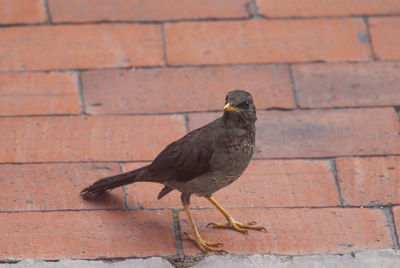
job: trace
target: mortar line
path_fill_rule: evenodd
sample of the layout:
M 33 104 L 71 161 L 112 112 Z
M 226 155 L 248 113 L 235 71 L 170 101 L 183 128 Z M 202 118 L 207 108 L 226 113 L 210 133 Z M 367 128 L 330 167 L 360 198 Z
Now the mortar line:
M 293 75 L 292 64 L 288 64 L 288 68 L 290 80 L 292 92 L 295 104 L 297 109 L 301 108 L 300 107 L 299 103 L 298 98 L 297 92 L 295 88 L 294 76 Z
M 363 205 L 359 206 L 349 205 L 339 206 L 341 205 L 313 206 L 249 206 L 225 206 L 226 209 L 261 209 L 268 210 L 283 209 L 287 210 L 306 209 L 316 210 L 325 209 L 363 209 L 380 210 L 390 208 L 393 206 L 400 206 L 400 202 L 399 204 L 373 205 Z M 110 211 L 118 212 L 137 211 L 168 211 L 172 210 L 181 211 L 182 209 L 175 207 L 158 207 L 154 208 L 129 208 L 126 210 L 122 208 L 102 208 L 80 209 L 65 209 L 33 210 L 0 210 L 0 214 L 28 213 L 44 213 L 67 212 L 87 212 Z M 216 210 L 216 207 L 191 207 L 190 210 L 196 210 L 200 211 L 205 210 Z
M 387 219 L 388 223 L 388 226 L 390 230 L 390 233 L 394 249 L 400 249 L 399 244 L 398 236 L 395 221 L 393 211 L 393 206 L 389 206 L 384 208 L 385 215 Z
M 250 18 L 253 19 L 263 19 L 263 18 L 259 13 L 259 8 L 257 3 L 256 0 L 251 0 L 248 2 L 247 9 L 252 9 L 246 11 L 251 15 Z
M 167 49 L 166 35 L 165 34 L 164 23 L 162 23 L 161 25 L 160 23 L 160 28 L 162 40 L 163 57 L 164 66 L 168 67 Z
M 355 158 L 362 158 L 381 157 L 396 156 L 400 156 L 400 154 L 389 154 L 385 153 L 383 154 L 357 155 L 343 155 L 321 156 L 310 157 L 304 156 L 305 157 L 300 156 L 288 157 L 280 156 L 282 157 L 253 157 L 252 160 L 258 161 L 287 160 L 305 160 L 324 161 L 339 157 L 350 158 L 348 157 Z M 23 165 L 58 164 L 106 164 L 115 163 L 117 164 L 121 162 L 124 163 L 147 163 L 152 161 L 152 159 L 143 159 L 139 160 L 123 160 L 125 161 L 117 160 L 98 160 L 84 161 L 86 160 L 78 161 L 58 161 L 28 162 L 30 161 L 22 162 L 0 162 L 0 165 Z
M 50 10 L 49 7 L 48 0 L 44 0 L 44 5 L 47 18 L 47 24 L 53 24 L 53 23 Z
M 83 91 L 82 76 L 81 78 L 82 74 L 81 72 L 78 72 L 77 77 L 77 82 L 79 95 L 82 107 L 82 111 L 81 114 L 83 115 L 87 115 L 86 108 L 86 104 L 84 95 Z
M 336 159 L 332 159 L 328 162 L 330 162 L 331 173 L 332 172 L 335 184 L 337 190 L 340 203 L 341 206 L 344 206 L 344 199 L 343 199 L 340 186 L 337 174 Z
M 129 210 L 128 205 L 127 207 L 127 202 L 126 198 L 127 196 L 126 189 L 125 185 L 120 188 L 122 188 L 123 200 L 123 206 L 125 211 Z M 120 174 L 124 173 L 123 170 L 123 163 L 119 162 L 118 165 L 119 163 Z
M 132 117 L 139 116 L 143 117 L 162 116 L 180 116 L 184 117 L 191 114 L 214 113 L 220 113 L 222 116 L 222 112 L 219 108 L 218 110 L 193 110 L 183 111 L 169 112 L 165 112 L 131 113 L 113 113 L 91 114 L 86 112 L 78 114 L 39 114 L 5 115 L 0 115 L 0 119 L 3 118 L 23 118 L 50 117 L 78 117 L 82 115 L 95 118 L 98 117 L 111 117 L 115 116 L 126 117 Z M 352 110 L 375 109 L 380 109 L 389 108 L 397 110 L 397 106 L 389 105 L 383 105 L 379 106 L 345 106 L 341 107 L 337 106 L 327 107 L 316 107 L 308 108 L 310 107 L 289 108 L 273 107 L 261 109 L 257 109 L 257 112 L 262 112 L 277 111 L 282 112 L 305 111 L 324 111 L 347 110 Z
M 184 113 L 184 119 L 186 131 L 187 134 L 190 130 L 189 123 L 189 116 L 187 112 L 185 115 Z
M 165 20 L 107 20 L 79 21 L 71 21 L 53 22 L 52 20 L 52 25 L 86 25 L 109 24 L 127 24 L 150 25 L 165 23 L 178 23 L 191 22 L 195 23 L 204 22 L 224 22 L 247 21 L 253 19 L 252 17 L 244 16 L 239 16 L 237 17 L 220 17 L 190 18 L 185 18 Z M 365 17 L 369 18 L 390 17 L 400 17 L 400 13 L 395 14 L 389 13 L 380 13 L 378 14 L 369 14 L 347 15 L 316 16 L 289 16 L 267 17 L 264 15 L 258 14 L 258 18 L 264 20 L 270 21 L 271 20 L 281 20 L 285 21 L 290 20 L 320 20 L 343 19 L 361 19 Z M 1 24 L 0 28 L 13 27 L 40 26 L 47 25 L 44 23 L 11 23 L 9 24 Z M 251 0 L 252 2 L 255 0 Z M 256 7 L 258 8 L 258 4 Z
M 400 106 L 395 106 L 394 108 L 398 118 L 399 124 L 400 122 Z M 399 130 L 399 134 L 400 136 L 400 132 Z
M 131 70 L 132 68 L 145 70 L 148 69 L 160 69 L 171 68 L 175 69 L 188 68 L 204 68 L 227 67 L 254 66 L 284 65 L 288 65 L 289 64 L 293 65 L 300 64 L 318 64 L 323 63 L 328 65 L 347 64 L 366 64 L 367 62 L 363 60 L 343 60 L 332 62 L 333 61 L 317 60 L 313 60 L 309 61 L 300 61 L 292 62 L 284 61 L 280 62 L 276 61 L 256 62 L 240 63 L 239 62 L 233 63 L 219 63 L 197 64 L 177 64 L 165 66 L 164 65 L 160 65 L 124 66 L 101 67 L 95 68 L 85 68 L 47 69 L 29 69 L 17 70 L 13 69 L 9 70 L 0 70 L 0 74 L 3 73 L 7 74 L 20 73 L 39 73 L 62 72 L 79 72 L 92 71 L 127 70 Z M 396 59 L 377 59 L 376 63 L 377 62 L 388 63 L 399 63 L 400 60 Z
M 366 28 L 366 32 L 370 48 L 371 54 L 373 61 L 377 61 L 377 59 L 373 45 L 372 39 L 371 36 L 370 28 L 369 24 L 368 17 L 362 17 L 363 21 Z
M 182 258 L 184 255 L 182 240 L 181 230 L 180 228 L 179 211 L 181 210 L 177 209 L 172 209 L 172 217 L 173 221 L 172 226 L 174 234 L 175 241 L 174 243 L 176 250 L 178 258 Z

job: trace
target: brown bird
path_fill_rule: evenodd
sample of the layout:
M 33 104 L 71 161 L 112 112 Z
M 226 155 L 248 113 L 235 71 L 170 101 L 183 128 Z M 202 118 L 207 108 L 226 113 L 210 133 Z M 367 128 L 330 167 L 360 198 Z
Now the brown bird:
M 247 91 L 237 90 L 228 93 L 226 97 L 223 116 L 204 126 L 190 132 L 185 136 L 169 145 L 147 166 L 125 173 L 101 179 L 81 191 L 81 195 L 88 198 L 92 198 L 113 188 L 136 182 L 155 182 L 165 185 L 158 195 L 158 200 L 175 189 L 181 192 L 181 201 L 194 233 L 186 236 L 191 240 L 205 253 L 209 252 L 224 253 L 225 251 L 217 248 L 222 243 L 206 241 L 202 239 L 193 220 L 189 207 L 191 194 L 206 197 L 227 219 L 227 223 L 211 223 L 207 225 L 216 228 L 230 228 L 247 235 L 247 229 L 259 230 L 266 230 L 253 222 L 241 223 L 236 220 L 212 197 L 213 193 L 237 180 L 247 167 L 252 157 L 255 144 L 255 131 L 256 111 L 251 95 Z

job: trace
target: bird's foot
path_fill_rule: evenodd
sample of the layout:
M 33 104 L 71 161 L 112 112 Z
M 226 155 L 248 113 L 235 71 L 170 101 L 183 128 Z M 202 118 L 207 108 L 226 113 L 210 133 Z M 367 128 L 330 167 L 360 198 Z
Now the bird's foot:
M 232 218 L 229 218 L 227 223 L 210 223 L 206 226 L 208 227 L 217 228 L 230 228 L 235 230 L 244 234 L 248 234 L 248 232 L 246 229 L 256 230 L 258 231 L 262 231 L 266 232 L 266 230 L 264 227 L 256 225 L 256 222 L 251 222 L 243 223 L 239 222 Z
M 220 255 L 228 253 L 224 250 L 215 248 L 216 247 L 222 246 L 224 244 L 217 242 L 210 242 L 202 239 L 200 235 L 194 235 L 187 234 L 185 231 L 184 236 L 185 234 L 186 238 L 194 242 L 200 249 L 203 253 L 213 252 L 214 253 Z

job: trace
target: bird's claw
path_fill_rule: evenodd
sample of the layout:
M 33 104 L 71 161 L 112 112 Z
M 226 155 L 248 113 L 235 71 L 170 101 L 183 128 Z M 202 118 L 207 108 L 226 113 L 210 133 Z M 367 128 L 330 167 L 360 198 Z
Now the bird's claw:
M 218 247 L 223 245 L 222 243 L 216 242 L 211 242 L 204 240 L 198 235 L 199 236 L 194 235 L 194 236 L 185 232 L 182 234 L 184 234 L 186 238 L 196 243 L 196 244 L 200 249 L 203 253 L 208 254 L 206 253 L 212 252 L 218 255 L 221 255 L 229 253 L 225 250 L 213 248 L 215 247 Z
M 231 228 L 235 230 L 244 234 L 248 234 L 248 232 L 246 229 L 256 230 L 258 231 L 262 231 L 266 232 L 267 231 L 264 227 L 256 225 L 256 223 L 255 221 L 244 223 L 239 222 L 235 220 L 232 218 L 233 219 L 228 219 L 228 222 L 224 223 L 210 223 L 205 227 L 220 228 Z

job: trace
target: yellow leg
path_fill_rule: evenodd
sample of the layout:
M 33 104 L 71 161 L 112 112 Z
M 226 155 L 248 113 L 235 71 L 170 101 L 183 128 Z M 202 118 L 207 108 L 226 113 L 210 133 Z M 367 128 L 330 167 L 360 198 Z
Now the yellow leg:
M 246 234 L 249 232 L 245 229 L 249 229 L 261 231 L 266 231 L 265 227 L 255 225 L 256 223 L 257 222 L 252 222 L 242 223 L 237 221 L 219 204 L 213 197 L 206 198 L 226 217 L 226 218 L 228 222 L 226 223 L 210 223 L 206 226 L 211 226 L 214 228 L 231 228 L 239 232 Z
M 182 203 L 183 206 L 194 233 L 194 235 L 190 235 L 186 233 L 185 234 L 189 240 L 192 240 L 200 249 L 203 253 L 212 252 L 216 253 L 217 254 L 222 254 L 226 253 L 226 251 L 218 249 L 213 248 L 213 247 L 217 247 L 222 245 L 222 243 L 214 242 L 209 242 L 205 240 L 202 239 L 193 220 L 189 207 Z

